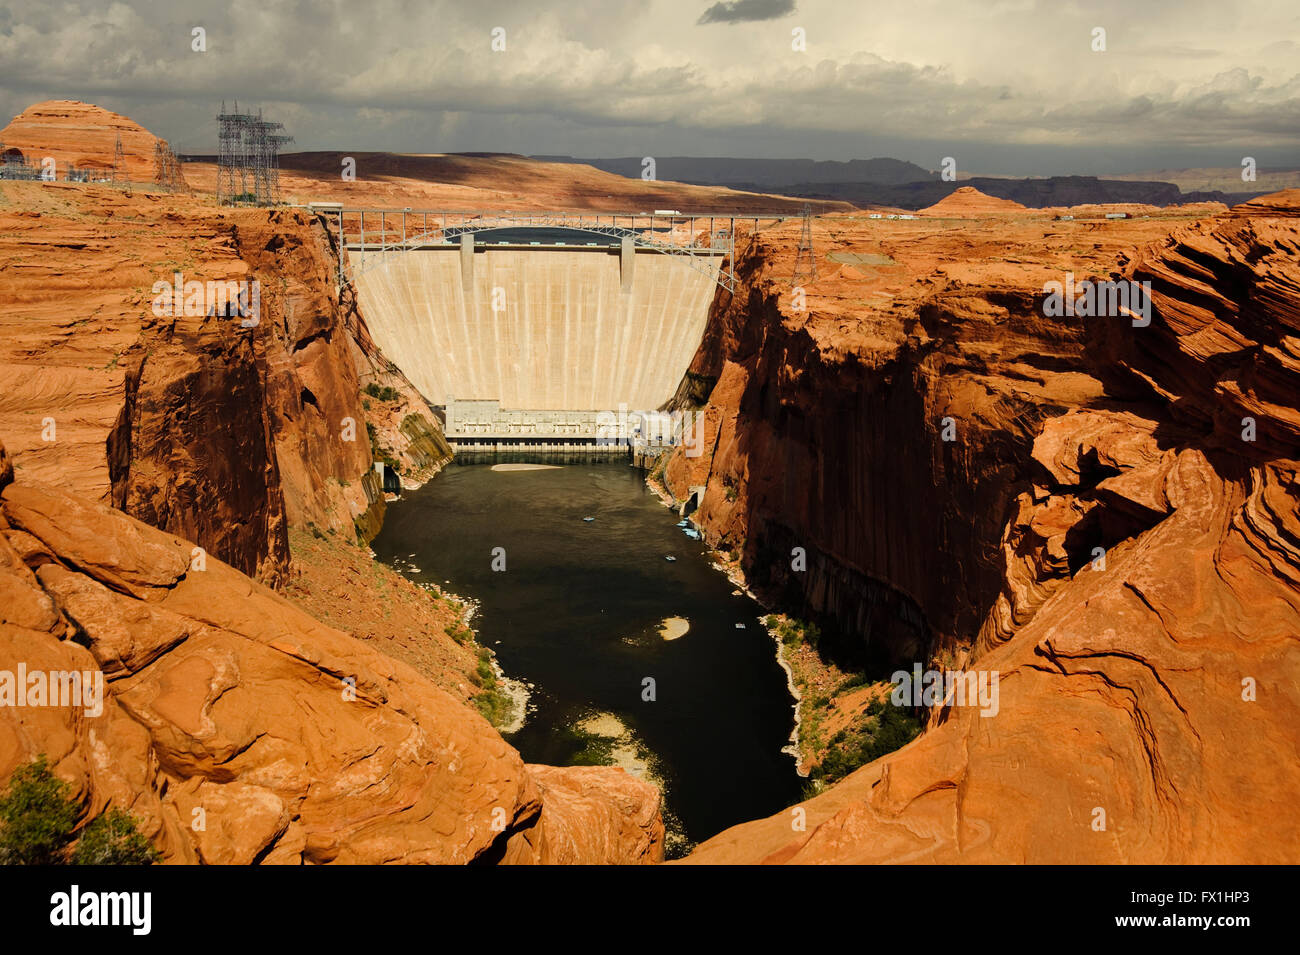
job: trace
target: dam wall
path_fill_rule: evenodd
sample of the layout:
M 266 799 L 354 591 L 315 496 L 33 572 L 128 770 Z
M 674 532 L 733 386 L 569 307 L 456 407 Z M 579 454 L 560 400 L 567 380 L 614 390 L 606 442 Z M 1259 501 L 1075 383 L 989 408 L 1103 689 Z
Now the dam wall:
M 449 399 L 496 399 L 502 409 L 573 411 L 656 409 L 672 396 L 701 339 L 714 293 L 721 256 L 686 256 L 624 246 L 495 246 L 430 245 L 387 255 L 382 264 L 367 264 L 354 281 L 373 338 L 433 405 L 446 405 Z

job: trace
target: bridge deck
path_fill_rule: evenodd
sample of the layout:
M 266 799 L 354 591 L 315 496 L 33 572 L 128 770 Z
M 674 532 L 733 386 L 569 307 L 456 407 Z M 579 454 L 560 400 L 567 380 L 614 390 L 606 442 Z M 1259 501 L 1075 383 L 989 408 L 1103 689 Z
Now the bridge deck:
M 723 287 L 734 292 L 735 231 L 737 222 L 753 222 L 754 232 L 767 223 L 780 223 L 792 217 L 786 214 L 736 216 L 733 212 L 699 212 L 687 213 L 562 211 L 558 212 L 501 212 L 349 207 L 336 203 L 309 203 L 306 208 L 325 219 L 336 231 L 339 241 L 339 285 L 349 284 L 374 262 L 351 263 L 345 260 L 344 250 L 359 252 L 367 258 L 372 251 L 380 253 L 381 261 L 390 253 L 403 253 L 416 248 L 441 247 L 467 233 L 530 229 L 563 230 L 599 235 L 618 240 L 629 238 L 639 248 L 686 256 L 714 258 L 725 253 L 726 264 L 704 268 Z M 535 247 L 561 247 L 567 249 L 590 247 L 587 242 L 539 244 Z

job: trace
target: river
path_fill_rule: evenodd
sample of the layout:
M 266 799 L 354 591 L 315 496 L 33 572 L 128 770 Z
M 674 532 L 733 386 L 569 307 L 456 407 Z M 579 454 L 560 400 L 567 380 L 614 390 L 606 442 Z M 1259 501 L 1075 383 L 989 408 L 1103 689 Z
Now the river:
M 793 726 L 792 701 L 771 640 L 759 622 L 763 609 L 710 565 L 706 547 L 675 526 L 677 518 L 644 486 L 644 475 L 625 462 L 572 463 L 546 470 L 501 470 L 463 456 L 427 484 L 389 505 L 381 533 L 372 544 L 378 557 L 416 580 L 437 583 L 479 605 L 473 624 L 482 643 L 495 651 L 506 675 L 531 685 L 526 723 L 507 737 L 527 761 L 557 765 L 613 761 L 663 788 L 670 857 L 734 824 L 776 812 L 800 798 L 801 780 L 786 748 Z

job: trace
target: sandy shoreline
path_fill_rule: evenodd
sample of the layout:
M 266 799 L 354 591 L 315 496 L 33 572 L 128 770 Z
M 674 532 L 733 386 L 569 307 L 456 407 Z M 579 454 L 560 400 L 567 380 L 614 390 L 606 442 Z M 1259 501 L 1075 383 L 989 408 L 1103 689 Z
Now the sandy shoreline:
M 505 735 L 517 732 L 525 725 L 528 715 L 528 707 L 530 695 L 529 685 L 520 680 L 509 677 L 505 674 L 498 661 L 494 652 L 489 661 L 502 693 L 510 699 L 514 709 L 511 721 L 507 724 L 497 727 L 499 733 Z
M 575 725 L 582 732 L 610 741 L 611 745 L 610 751 L 611 765 L 621 768 L 632 776 L 650 782 L 662 791 L 665 787 L 662 778 L 653 770 L 650 760 L 642 753 L 643 746 L 626 724 L 614 714 L 606 712 L 596 712 L 579 720 Z
M 806 778 L 809 774 L 803 767 L 804 760 L 800 748 L 801 708 L 802 694 L 796 683 L 792 666 L 787 660 L 784 652 L 785 646 L 775 627 L 766 627 L 765 618 L 759 618 L 759 623 L 763 625 L 775 643 L 777 662 L 785 673 L 789 691 L 794 700 L 794 723 L 789 742 L 781 751 L 795 758 L 797 774 Z

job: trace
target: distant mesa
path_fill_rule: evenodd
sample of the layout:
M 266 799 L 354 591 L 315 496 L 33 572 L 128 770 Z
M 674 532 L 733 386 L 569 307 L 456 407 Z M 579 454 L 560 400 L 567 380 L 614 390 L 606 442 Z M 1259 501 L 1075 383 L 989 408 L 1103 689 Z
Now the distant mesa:
M 996 198 L 985 194 L 971 186 L 962 186 L 938 202 L 920 210 L 920 214 L 928 216 L 957 217 L 976 215 L 1020 213 L 1028 211 L 1027 207 L 1012 200 Z
M 847 161 L 801 159 L 774 159 L 727 157 L 697 157 L 671 156 L 656 158 L 656 177 L 661 180 L 761 191 L 797 183 L 814 185 L 854 182 L 882 185 L 898 185 L 936 179 L 938 175 L 913 163 L 891 158 L 856 159 Z M 642 157 L 581 159 L 570 156 L 537 155 L 530 158 L 543 162 L 581 164 L 629 178 L 640 178 L 644 170 Z
M 109 169 L 113 167 L 117 141 L 120 135 L 123 154 L 123 173 L 126 179 L 138 183 L 153 183 L 156 172 L 156 145 L 160 138 L 129 118 L 94 105 L 74 100 L 49 100 L 30 106 L 12 120 L 0 133 L 0 142 L 6 151 L 18 149 L 29 164 L 39 165 L 44 157 L 52 157 L 56 161 L 58 178 L 62 179 L 68 166 Z

